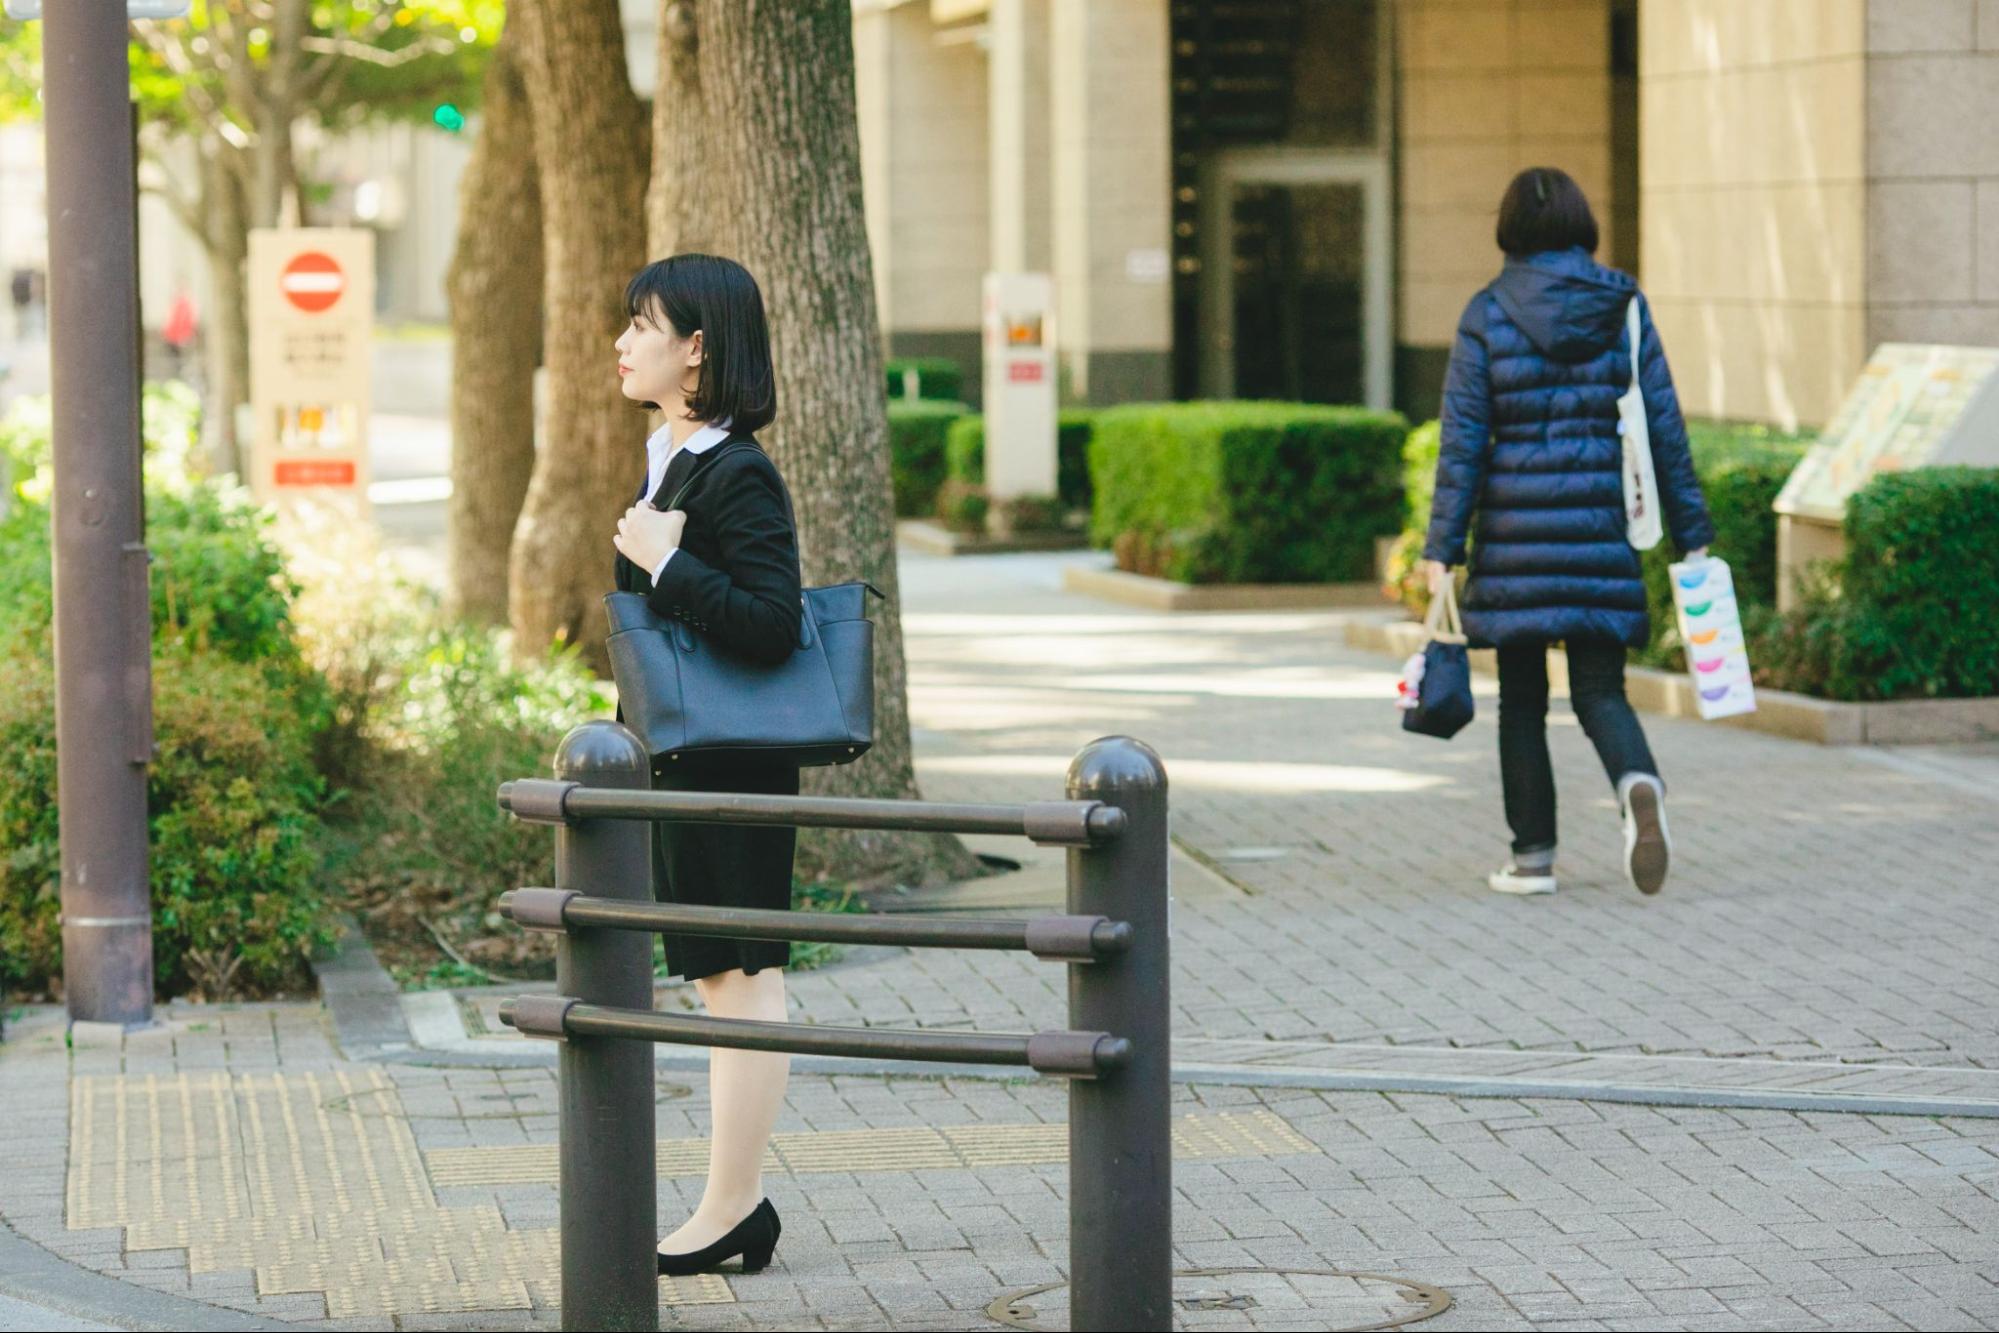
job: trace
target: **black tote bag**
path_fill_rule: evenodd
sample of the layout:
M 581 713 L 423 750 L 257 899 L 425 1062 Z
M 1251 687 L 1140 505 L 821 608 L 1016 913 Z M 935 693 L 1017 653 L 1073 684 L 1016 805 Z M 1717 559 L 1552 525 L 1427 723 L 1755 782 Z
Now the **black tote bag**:
M 1424 665 L 1416 707 L 1403 712 L 1401 725 L 1407 731 L 1444 739 L 1452 738 L 1474 719 L 1475 707 L 1471 684 L 1467 641 L 1457 609 L 1454 585 L 1448 575 L 1439 591 L 1433 598 L 1424 623 L 1430 638 L 1424 650 Z
M 874 738 L 873 624 L 867 617 L 866 597 L 881 594 L 866 582 L 803 589 L 799 646 L 782 664 L 764 665 L 731 654 L 683 623 L 656 614 L 641 593 L 612 592 L 605 597 L 610 631 L 607 648 L 624 718 L 656 760 L 676 761 L 691 754 L 753 757 L 811 767 L 853 762 L 870 749 Z M 692 478 L 665 508 L 677 508 Z

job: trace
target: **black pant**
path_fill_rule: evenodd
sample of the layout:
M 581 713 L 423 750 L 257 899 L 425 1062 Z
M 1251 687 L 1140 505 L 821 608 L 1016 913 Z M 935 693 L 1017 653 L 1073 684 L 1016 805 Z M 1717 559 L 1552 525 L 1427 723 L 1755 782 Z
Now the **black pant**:
M 1523 643 L 1498 648 L 1500 690 L 1499 727 L 1504 804 L 1516 854 L 1551 850 L 1557 845 L 1556 793 L 1546 733 L 1549 692 L 1546 643 Z M 1570 641 L 1565 645 L 1573 710 L 1596 748 L 1613 787 L 1629 772 L 1656 775 L 1658 771 L 1642 728 L 1624 694 L 1625 646 L 1611 641 Z

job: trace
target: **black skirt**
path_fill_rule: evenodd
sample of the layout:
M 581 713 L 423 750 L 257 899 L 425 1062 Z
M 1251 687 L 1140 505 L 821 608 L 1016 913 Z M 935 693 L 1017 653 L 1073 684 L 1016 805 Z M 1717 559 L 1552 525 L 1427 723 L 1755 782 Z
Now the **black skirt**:
M 790 908 L 796 830 L 792 828 L 662 821 L 653 825 L 653 891 L 660 902 L 777 910 Z M 798 767 L 755 760 L 691 757 L 654 762 L 654 790 L 797 795 L 800 789 Z M 663 934 L 664 950 L 670 974 L 692 980 L 736 969 L 749 973 L 788 964 L 790 946 L 786 941 L 741 940 L 695 935 Z

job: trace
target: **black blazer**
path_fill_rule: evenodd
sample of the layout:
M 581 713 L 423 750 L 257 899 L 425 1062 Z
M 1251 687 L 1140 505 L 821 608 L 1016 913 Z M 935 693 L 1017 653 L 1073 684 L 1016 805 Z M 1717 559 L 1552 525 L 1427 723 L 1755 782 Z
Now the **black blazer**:
M 798 648 L 802 615 L 798 541 L 784 487 L 774 464 L 749 434 L 735 434 L 699 456 L 678 451 L 648 503 L 663 510 L 685 485 L 689 487 L 679 507 L 688 514 L 679 548 L 667 563 L 656 588 L 649 575 L 620 553 L 615 561 L 615 585 L 620 591 L 644 594 L 655 613 L 682 621 L 730 653 L 758 663 L 779 664 Z

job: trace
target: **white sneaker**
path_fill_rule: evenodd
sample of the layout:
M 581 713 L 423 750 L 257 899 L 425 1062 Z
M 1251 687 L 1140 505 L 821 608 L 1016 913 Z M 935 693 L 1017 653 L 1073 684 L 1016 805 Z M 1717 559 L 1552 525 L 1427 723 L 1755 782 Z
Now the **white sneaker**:
M 1622 810 L 1626 868 L 1629 879 L 1640 892 L 1647 895 L 1657 894 L 1666 881 L 1670 859 L 1670 840 L 1664 810 L 1663 784 L 1654 776 L 1643 774 L 1628 774 L 1620 783 L 1619 797 Z
M 1510 864 L 1488 876 L 1488 887 L 1493 891 L 1517 895 L 1541 895 L 1552 894 L 1557 891 L 1557 880 L 1551 872 L 1522 872 L 1515 864 Z

